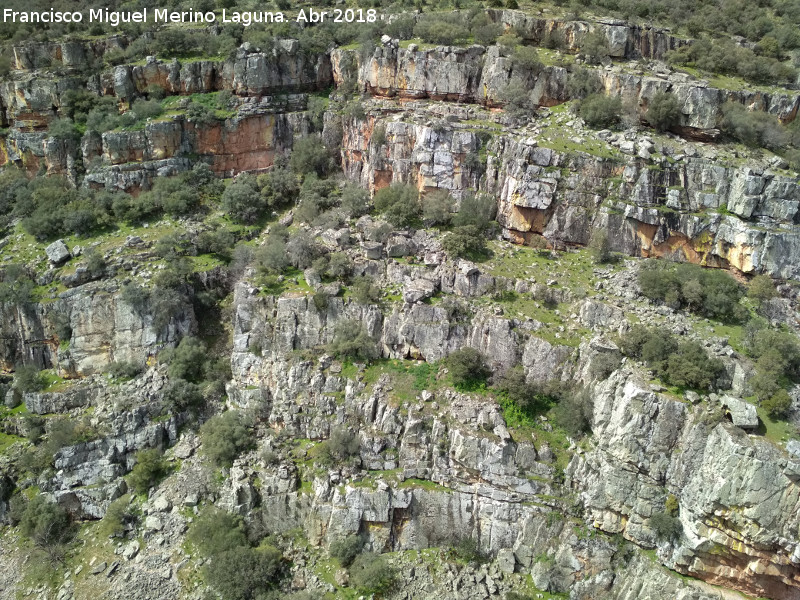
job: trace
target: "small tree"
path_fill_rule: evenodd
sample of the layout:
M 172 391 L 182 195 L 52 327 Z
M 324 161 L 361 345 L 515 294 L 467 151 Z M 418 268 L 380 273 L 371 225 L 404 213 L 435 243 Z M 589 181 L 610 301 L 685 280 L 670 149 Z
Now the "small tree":
M 445 363 L 451 375 L 455 387 L 463 389 L 472 389 L 486 382 L 491 373 L 490 369 L 483 354 L 474 348 L 465 347 L 458 350 L 452 353 L 445 359 Z
M 658 91 L 649 101 L 647 112 L 645 118 L 649 124 L 659 131 L 665 131 L 678 124 L 680 119 L 680 111 L 677 98 L 671 93 Z
M 44 496 L 38 494 L 26 505 L 19 524 L 20 530 L 23 535 L 33 540 L 36 545 L 48 552 L 51 558 L 59 558 L 61 554 L 58 547 L 72 540 L 74 532 L 68 513 L 60 506 L 46 500 Z
M 403 184 L 394 184 L 380 190 L 375 194 L 374 201 L 376 210 L 381 213 L 394 225 L 398 227 L 406 227 L 411 225 L 418 219 L 420 212 L 419 193 L 414 186 Z
M 376 343 L 371 339 L 362 322 L 353 320 L 343 320 L 336 324 L 332 340 L 327 346 L 327 350 L 335 356 L 357 360 L 367 361 L 376 359 L 379 355 Z
M 205 454 L 217 465 L 230 467 L 237 456 L 252 445 L 252 439 L 242 420 L 240 413 L 232 410 L 213 417 L 201 427 L 200 434 Z
M 579 113 L 582 119 L 591 127 L 609 127 L 619 122 L 621 116 L 622 106 L 621 98 L 617 97 L 611 97 L 600 94 L 591 94 L 581 101 L 579 108 Z
M 208 507 L 191 524 L 187 537 L 189 542 L 199 550 L 203 555 L 211 557 L 230 550 L 247 545 L 247 538 L 243 521 L 239 515 L 235 515 L 214 507 Z
M 136 463 L 128 478 L 128 482 L 136 493 L 145 493 L 167 472 L 168 466 L 161 453 L 158 449 L 147 449 L 136 452 Z
M 341 566 L 345 567 L 349 567 L 361 552 L 363 548 L 364 542 L 362 538 L 357 535 L 350 534 L 333 541 L 330 545 L 329 550 L 330 556 L 338 561 Z
M 665 512 L 662 512 L 651 515 L 650 523 L 657 536 L 660 540 L 669 541 L 679 537 L 682 532 L 682 526 L 679 519 Z
M 423 199 L 422 208 L 423 221 L 427 226 L 438 225 L 445 225 L 451 221 L 454 204 L 453 197 L 445 190 L 436 190 L 426 195 Z
M 282 555 L 280 551 L 270 546 L 255 549 L 247 547 L 239 547 L 217 554 L 204 568 L 204 575 L 209 584 L 227 600 L 256 600 L 264 597 L 264 593 L 277 585 L 282 567 Z
M 161 355 L 161 359 L 169 365 L 168 372 L 171 377 L 197 383 L 203 379 L 205 365 L 208 351 L 204 342 L 198 338 L 190 336 L 185 336 L 175 349 L 165 350 Z
M 781 388 L 775 392 L 775 393 L 762 403 L 762 407 L 766 410 L 769 416 L 774 419 L 783 419 L 787 417 L 792 407 L 792 399 L 786 390 Z
M 749 284 L 747 291 L 747 296 L 755 300 L 760 303 L 770 300 L 778 296 L 773 282 L 769 275 L 762 274 L 754 277 Z
M 356 557 L 350 568 L 350 578 L 354 586 L 363 594 L 385 594 L 395 585 L 397 578 L 396 570 L 379 555 L 372 553 L 365 553 Z
M 613 258 L 607 231 L 604 229 L 597 229 L 593 231 L 589 246 L 593 261 L 598 264 L 603 264 L 612 262 Z

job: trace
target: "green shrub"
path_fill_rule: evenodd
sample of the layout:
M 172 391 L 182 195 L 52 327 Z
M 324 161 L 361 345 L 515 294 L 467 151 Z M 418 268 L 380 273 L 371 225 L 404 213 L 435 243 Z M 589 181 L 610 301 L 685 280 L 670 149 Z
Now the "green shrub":
M 770 417 L 774 419 L 783 419 L 787 417 L 792 407 L 792 399 L 786 389 L 779 389 L 767 399 L 760 404 L 767 412 Z
M 778 296 L 774 283 L 769 275 L 762 274 L 754 277 L 750 282 L 747 289 L 747 296 L 755 300 L 760 303 L 770 300 Z
M 311 266 L 314 260 L 319 257 L 321 250 L 312 237 L 308 232 L 301 230 L 292 235 L 289 239 L 286 245 L 286 251 L 291 264 L 296 267 L 301 269 L 305 269 Z
M 451 221 L 454 204 L 453 197 L 445 190 L 436 190 L 425 195 L 422 202 L 422 213 L 423 221 L 426 226 L 441 225 L 445 225 Z
M 587 63 L 595 65 L 599 64 L 608 58 L 610 51 L 609 46 L 604 31 L 598 28 L 592 31 L 585 36 L 581 44 L 581 53 L 585 55 Z
M 363 594 L 384 594 L 390 591 L 397 582 L 397 571 L 379 555 L 372 553 L 364 553 L 356 557 L 349 571 L 351 583 Z
M 208 351 L 204 342 L 198 338 L 186 335 L 180 342 L 176 348 L 162 351 L 159 359 L 168 364 L 168 370 L 170 377 L 196 383 L 203 380 L 205 366 Z
M 27 503 L 19 523 L 20 532 L 25 536 L 31 539 L 38 546 L 45 549 L 64 544 L 70 541 L 74 536 L 74 530 L 69 516 L 65 509 L 58 505 L 50 502 L 41 495 L 37 495 Z
M 470 537 L 463 537 L 451 548 L 451 554 L 457 559 L 463 562 L 476 565 L 485 562 L 488 557 L 481 551 L 478 542 Z
M 37 392 L 43 390 L 47 383 L 46 377 L 40 372 L 38 368 L 32 365 L 20 365 L 15 368 L 13 383 L 13 389 L 21 393 Z
M 325 175 L 332 167 L 332 161 L 329 153 L 322 140 L 321 136 L 315 134 L 310 136 L 300 138 L 295 141 L 290 158 L 290 167 L 293 172 L 301 175 L 313 173 L 319 176 Z
M 538 49 L 527 46 L 518 46 L 514 51 L 512 55 L 512 67 L 515 73 L 519 73 L 524 77 L 531 77 L 537 75 L 544 67 L 539 57 Z
M 594 229 L 588 247 L 593 261 L 597 264 L 605 264 L 614 262 L 614 256 L 611 250 L 610 242 L 608 237 L 608 233 L 606 229 Z
M 415 26 L 412 34 L 427 43 L 447 45 L 457 45 L 465 43 L 469 39 L 470 35 L 469 30 L 461 20 L 457 12 L 452 15 L 440 14 L 422 15 L 422 19 L 418 20 Z
M 694 341 L 677 342 L 670 332 L 656 328 L 649 328 L 637 324 L 623 337 L 621 346 L 624 352 L 630 356 L 641 359 L 669 384 L 688 388 L 709 389 L 724 370 L 722 362 L 718 359 L 709 357 L 702 345 Z
M 514 80 L 499 91 L 499 99 L 504 105 L 505 111 L 514 118 L 522 118 L 531 115 L 535 107 L 531 97 L 531 92 L 520 81 Z
M 268 546 L 255 549 L 247 547 L 237 547 L 213 556 L 210 562 L 204 566 L 204 576 L 209 585 L 227 600 L 259 600 L 263 594 L 278 584 L 283 566 L 281 552 L 275 548 Z
M 163 396 L 164 405 L 167 412 L 173 413 L 177 413 L 196 408 L 202 404 L 203 400 L 203 396 L 200 387 L 196 384 L 181 379 L 169 382 L 164 389 Z
M 2 274 L 2 281 L 0 281 L 0 302 L 15 305 L 19 305 L 24 304 L 30 301 L 31 290 L 36 286 L 22 265 L 12 264 L 8 264 L 5 268 Z
M 369 196 L 368 192 L 354 185 L 346 185 L 343 189 L 341 195 L 341 207 L 345 214 L 352 218 L 362 216 L 368 212 L 369 204 Z
M 252 446 L 252 440 L 249 432 L 243 423 L 241 415 L 235 411 L 229 411 L 213 417 L 203 424 L 200 430 L 200 435 L 205 454 L 218 466 L 230 467 L 237 456 Z
M 508 370 L 500 376 L 494 386 L 498 392 L 531 414 L 541 414 L 553 405 L 555 399 L 537 384 L 528 382 L 524 370 L 520 365 Z
M 789 142 L 788 132 L 780 124 L 777 118 L 762 111 L 750 111 L 744 106 L 738 103 L 728 102 L 722 108 L 723 112 L 722 129 L 726 134 L 750 147 L 761 147 L 773 150 L 779 150 L 785 147 Z
M 187 107 L 185 113 L 188 121 L 198 127 L 205 127 L 213 125 L 217 120 L 213 109 L 199 102 L 191 101 Z
M 442 247 L 451 257 L 458 258 L 476 259 L 482 257 L 486 252 L 486 239 L 480 230 L 472 224 L 454 228 L 451 232 L 447 233 L 442 240 Z
M 415 187 L 407 184 L 394 184 L 379 190 L 374 197 L 374 204 L 377 211 L 385 216 L 389 222 L 398 227 L 405 227 L 413 225 L 419 217 L 420 213 L 419 193 Z
M 565 431 L 572 437 L 576 439 L 591 431 L 591 427 L 593 416 L 593 401 L 591 395 L 585 390 L 574 390 L 563 395 L 552 411 L 552 415 L 557 425 Z
M 187 537 L 188 541 L 200 551 L 204 556 L 211 557 L 239 547 L 247 546 L 247 538 L 243 521 L 239 515 L 235 515 L 214 507 L 208 507 L 202 511 L 198 517 L 191 523 Z
M 333 336 L 327 347 L 327 351 L 335 356 L 345 359 L 368 361 L 378 358 L 379 354 L 376 342 L 371 338 L 362 322 L 353 320 L 343 320 L 338 322 L 334 328 Z
M 240 176 L 226 188 L 222 196 L 222 209 L 236 222 L 248 224 L 255 223 L 265 212 L 268 202 L 262 195 L 255 178 L 246 174 Z
M 342 465 L 358 457 L 359 453 L 360 444 L 358 436 L 343 426 L 339 426 L 332 429 L 330 434 L 330 438 L 319 446 L 317 452 L 317 458 L 322 464 L 331 466 L 338 465 Z
M 453 217 L 452 222 L 455 227 L 474 226 L 482 234 L 486 232 L 491 226 L 497 212 L 497 204 L 496 199 L 487 194 L 467 194 L 462 199 L 460 203 L 458 212 Z
M 683 530 L 680 520 L 664 512 L 653 514 L 650 520 L 650 524 L 654 531 L 658 539 L 665 541 L 673 540 L 679 537 Z
M 594 70 L 577 67 L 570 72 L 567 82 L 567 91 L 570 98 L 583 99 L 588 96 L 598 94 L 602 89 L 602 82 Z
M 649 102 L 645 118 L 650 125 L 659 131 L 665 131 L 678 124 L 681 116 L 678 100 L 673 94 L 666 92 L 656 92 Z
M 375 304 L 380 300 L 381 294 L 381 288 L 377 285 L 372 277 L 366 275 L 355 277 L 350 287 L 351 296 L 358 304 Z
M 579 115 L 590 127 L 597 128 L 603 128 L 610 127 L 618 123 L 621 117 L 622 107 L 622 102 L 620 97 L 612 97 L 601 94 L 591 94 L 581 101 L 579 107 Z
M 362 538 L 358 535 L 350 534 L 335 540 L 330 544 L 329 551 L 331 557 L 338 561 L 341 566 L 345 567 L 349 567 L 361 552 L 363 548 L 364 542 Z
M 723 271 L 714 269 L 705 269 L 699 266 L 685 263 L 673 264 L 651 261 L 639 271 L 639 283 L 642 293 L 651 300 L 661 301 L 675 308 L 683 307 L 707 317 L 726 322 L 736 322 L 742 320 L 746 314 L 746 310 L 738 303 L 744 291 L 735 279 Z
M 444 361 L 451 375 L 454 386 L 459 389 L 466 390 L 474 389 L 485 383 L 491 374 L 491 370 L 487 364 L 485 356 L 479 351 L 473 348 L 466 347 L 455 351 L 448 356 Z
M 168 465 L 161 452 L 157 449 L 147 449 L 136 452 L 136 463 L 128 477 L 128 482 L 135 492 L 141 494 L 147 493 L 152 486 L 153 486 L 167 473 Z

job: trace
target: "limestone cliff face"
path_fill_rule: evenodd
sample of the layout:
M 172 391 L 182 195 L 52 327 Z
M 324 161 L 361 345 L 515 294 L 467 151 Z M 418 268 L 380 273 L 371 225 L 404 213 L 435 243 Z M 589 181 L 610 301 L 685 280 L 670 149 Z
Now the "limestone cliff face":
M 157 350 L 194 331 L 196 324 L 191 305 L 187 305 L 161 330 L 155 330 L 152 315 L 139 313 L 120 299 L 118 286 L 96 282 L 83 285 L 63 293 L 56 302 L 46 304 L 28 303 L 17 306 L 9 304 L 0 305 L 0 364 L 4 370 L 12 370 L 18 364 L 25 362 L 44 368 L 54 367 L 71 376 L 81 376 L 100 371 L 114 361 L 128 361 L 143 362 Z M 67 317 L 71 331 L 70 339 L 58 339 L 53 324 L 56 313 Z
M 430 99 L 477 103 L 492 106 L 501 106 L 504 87 L 515 80 L 531 90 L 532 101 L 541 106 L 552 106 L 571 100 L 567 86 L 568 70 L 557 66 L 546 66 L 537 74 L 515 72 L 511 59 L 497 46 L 486 48 L 479 46 L 464 48 L 442 46 L 433 49 L 421 50 L 414 44 L 402 49 L 396 42 L 389 41 L 376 48 L 373 55 L 358 65 L 358 86 L 372 95 L 408 99 Z M 728 100 L 775 115 L 785 122 L 794 121 L 800 103 L 798 94 L 716 89 L 701 81 L 693 81 L 685 74 L 653 75 L 630 73 L 616 67 L 609 70 L 596 70 L 607 93 L 646 109 L 650 99 L 658 92 L 673 92 L 681 103 L 680 127 L 695 136 L 711 135 L 721 116 L 721 108 Z M 339 83 L 348 75 L 342 72 L 342 55 L 349 51 L 357 62 L 361 56 L 355 51 L 335 50 L 332 55 L 334 78 Z
M 683 573 L 759 596 L 782 599 L 795 598 L 800 583 L 798 530 L 800 510 L 799 461 L 783 457 L 768 441 L 747 435 L 728 422 L 706 422 L 698 411 L 688 412 L 686 404 L 660 396 L 629 374 L 618 372 L 594 390 L 594 430 L 598 444 L 589 452 L 574 459 L 568 472 L 574 488 L 579 489 L 588 514 L 597 527 L 614 534 L 618 532 L 644 546 L 655 546 L 667 566 Z M 674 545 L 657 541 L 648 520 L 663 508 L 668 492 L 678 498 L 683 536 Z
M 723 167 L 700 157 L 683 157 L 676 163 L 665 161 L 655 165 L 649 158 L 619 154 L 617 158 L 603 158 L 581 153 L 565 153 L 538 146 L 536 134 L 529 137 L 497 134 L 484 150 L 488 155 L 485 169 L 474 162 L 482 145 L 476 132 L 464 126 L 421 122 L 411 114 L 409 120 L 395 116 L 345 122 L 342 155 L 346 175 L 373 190 L 398 181 L 412 183 L 422 190 L 445 189 L 457 197 L 470 190 L 480 188 L 498 197 L 498 219 L 509 238 L 523 243 L 538 235 L 557 243 L 585 245 L 596 228 L 607 229 L 614 250 L 637 256 L 660 256 L 714 266 L 733 267 L 746 273 L 765 272 L 782 279 L 800 277 L 800 263 L 797 259 L 800 237 L 790 225 L 797 222 L 800 190 L 795 178 L 748 166 Z M 380 145 L 371 142 L 374 131 L 381 129 L 384 140 Z

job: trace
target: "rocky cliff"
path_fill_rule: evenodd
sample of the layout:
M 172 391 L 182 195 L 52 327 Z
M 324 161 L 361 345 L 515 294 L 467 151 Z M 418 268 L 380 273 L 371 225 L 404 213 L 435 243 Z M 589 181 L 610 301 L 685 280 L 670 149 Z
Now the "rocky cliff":
M 487 16 L 534 45 L 557 33 L 564 41 L 564 56 L 579 54 L 590 30 L 602 31 L 615 62 L 595 69 L 605 92 L 645 109 L 657 91 L 670 90 L 681 102 L 679 123 L 669 132 L 645 131 L 637 119 L 615 130 L 590 130 L 571 110 L 567 67 L 548 63 L 537 73 L 515 73 L 513 59 L 499 45 L 422 48 L 387 38 L 370 53 L 338 48 L 321 54 L 303 52 L 295 40 L 282 40 L 268 53 L 245 44 L 229 60 L 154 60 L 88 73 L 127 38 L 18 46 L 11 76 L 0 83 L 4 161 L 41 174 L 65 175 L 77 186 L 139 192 L 202 161 L 221 177 L 280 171 L 287 181 L 265 179 L 300 201 L 283 205 L 266 185 L 250 192 L 264 214 L 238 223 L 208 200 L 193 213 L 123 223 L 44 248 L 11 214 L 0 252 L 4 263 L 25 263 L 31 288 L 22 300 L 0 287 L 0 363 L 5 406 L 0 409 L 0 598 L 204 598 L 219 583 L 207 579 L 215 560 L 187 536 L 214 507 L 239 517 L 249 548 L 280 547 L 281 573 L 272 591 L 281 598 L 365 596 L 333 549 L 340 541 L 357 538 L 365 552 L 385 555 L 403 583 L 391 591 L 398 598 L 552 597 L 577 599 L 720 599 L 748 596 L 795 600 L 800 592 L 800 389 L 788 376 L 779 379 L 789 405 L 780 420 L 755 401 L 754 380 L 777 360 L 794 361 L 794 346 L 783 344 L 778 356 L 752 351 L 760 330 L 797 338 L 800 185 L 780 156 L 718 142 L 720 109 L 729 100 L 792 122 L 799 100 L 791 91 L 724 90 L 669 70 L 659 60 L 685 42 L 665 32 L 609 20 L 592 23 L 538 18 L 517 11 L 489 10 Z M 412 184 L 425 209 L 441 190 L 452 196 L 454 214 L 475 193 L 495 198 L 497 227 L 484 252 L 460 259 L 446 228 L 398 227 L 372 211 L 343 214 L 348 182 L 374 193 L 394 183 Z M 781 284 L 737 304 L 750 320 L 723 321 L 645 297 L 638 279 L 648 257 L 730 270 L 740 279 L 765 273 Z M 47 131 L 70 88 L 113 97 L 126 110 L 156 84 L 172 97 L 165 114 L 131 126 L 64 139 Z M 637 324 L 691 345 L 720 368 L 705 389 L 668 385 L 660 369 L 625 347 Z M 57 575 L 43 580 L 31 566 L 48 543 L 27 533 L 18 511 L 39 494 L 82 525 L 67 553 L 51 556 Z M 297 141 L 318 130 L 345 176 L 325 191 L 329 162 L 297 176 L 281 169 Z M 467 347 L 483 358 L 488 376 L 478 385 L 457 385 L 451 357 Z M 232 102 L 199 122 L 187 109 L 193 95 L 232 91 Z M 502 108 L 502 89 L 516 80 L 529 92 L 531 107 L 521 118 Z M 605 232 L 613 262 L 599 265 L 585 249 L 597 232 Z M 209 433 L 219 413 L 240 419 L 223 434 Z M 271 251 L 287 237 L 293 265 L 284 267 Z M 176 265 L 187 268 L 167 290 L 157 282 Z M 310 102 L 308 93 L 332 86 L 329 102 Z M 131 283 L 148 290 L 146 301 L 120 291 Z M 48 370 L 48 379 L 32 382 L 25 366 Z M 503 387 L 506 376 L 525 392 L 520 400 Z M 143 485 L 141 465 L 163 460 Z M 89 269 L 90 250 L 103 259 L 100 271 Z M 220 448 L 234 447 L 230 462 L 216 460 Z M 312 200 L 329 213 L 304 215 Z M 345 97 L 351 87 L 366 95 Z

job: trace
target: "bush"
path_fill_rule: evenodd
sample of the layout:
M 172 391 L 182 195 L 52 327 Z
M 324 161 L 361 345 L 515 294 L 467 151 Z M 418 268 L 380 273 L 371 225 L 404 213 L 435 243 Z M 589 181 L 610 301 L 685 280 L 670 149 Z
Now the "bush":
M 258 247 L 255 251 L 253 257 L 254 264 L 258 272 L 262 274 L 274 275 L 278 275 L 291 265 L 286 249 L 286 245 L 280 237 L 275 235 L 270 235 L 263 246 Z
M 128 478 L 128 482 L 132 488 L 136 493 L 143 494 L 147 493 L 151 487 L 155 485 L 167 472 L 168 465 L 160 451 L 156 449 L 147 449 L 136 452 L 136 463 Z
M 439 14 L 435 15 L 422 15 L 423 18 L 417 21 L 413 31 L 414 37 L 418 37 L 427 43 L 435 44 L 456 45 L 466 43 L 470 36 L 470 33 L 466 26 L 461 22 L 458 13 L 454 13 L 452 16 Z
M 736 322 L 742 320 L 746 314 L 746 310 L 738 303 L 744 292 L 735 279 L 723 271 L 703 268 L 699 266 L 685 263 L 675 265 L 652 261 L 640 270 L 638 279 L 642 293 L 651 300 L 661 301 L 675 308 L 683 307 L 707 317 L 726 322 Z
M 317 453 L 317 457 L 320 463 L 324 465 L 331 466 L 342 465 L 359 456 L 360 443 L 357 435 L 353 433 L 343 426 L 339 426 L 331 430 L 330 438 L 318 446 Z
M 587 34 L 581 44 L 581 52 L 585 55 L 587 63 L 595 65 L 599 64 L 608 58 L 610 52 L 607 40 L 604 32 L 600 29 L 596 29 Z
M 485 561 L 488 557 L 481 551 L 478 542 L 470 537 L 464 537 L 451 548 L 451 554 L 457 559 L 463 562 L 473 564 L 479 564 Z
M 528 382 L 523 368 L 518 366 L 506 371 L 494 385 L 498 392 L 529 413 L 534 414 L 540 414 L 550 408 L 555 400 L 537 384 Z
M 236 222 L 248 224 L 255 223 L 263 215 L 268 203 L 262 195 L 257 186 L 256 180 L 252 176 L 242 175 L 227 187 L 222 196 L 222 208 Z
M 777 296 L 777 291 L 773 282 L 769 275 L 762 274 L 754 277 L 750 282 L 747 289 L 747 296 L 755 300 L 760 303 L 771 300 Z
M 384 594 L 393 588 L 396 582 L 397 576 L 396 570 L 379 555 L 372 553 L 366 553 L 358 555 L 349 569 L 351 583 L 363 594 Z
M 247 538 L 243 521 L 239 515 L 235 515 L 214 507 L 207 507 L 191 524 L 187 537 L 188 541 L 199 550 L 205 556 L 211 557 L 230 550 L 247 545 Z
M 710 358 L 704 349 L 699 343 L 691 341 L 678 343 L 669 331 L 656 328 L 648 328 L 642 325 L 636 325 L 623 337 L 621 346 L 624 352 L 630 356 L 641 359 L 669 384 L 688 388 L 709 389 L 725 368 L 719 359 Z
M 454 386 L 459 389 L 466 390 L 473 389 L 485 383 L 491 373 L 490 369 L 483 354 L 476 349 L 467 347 L 457 350 L 449 355 L 444 361 L 451 375 Z
M 345 214 L 352 218 L 362 216 L 368 212 L 369 202 L 369 195 L 367 191 L 353 185 L 346 185 L 343 189 L 341 195 L 341 207 Z
M 58 505 L 47 501 L 44 496 L 38 495 L 26 504 L 19 523 L 20 532 L 25 536 L 31 539 L 40 548 L 47 549 L 69 542 L 74 535 L 74 530 L 69 516 L 65 509 Z
M 286 251 L 292 265 L 301 269 L 305 269 L 311 266 L 313 262 L 320 254 L 320 250 L 316 243 L 310 234 L 304 231 L 298 231 L 291 237 L 286 245 Z
M 761 147 L 773 150 L 779 150 L 785 147 L 789 141 L 788 133 L 780 124 L 777 118 L 762 111 L 750 111 L 741 104 L 729 102 L 722 107 L 723 115 L 722 128 L 725 133 L 746 145 L 752 147 Z
M 334 329 L 333 338 L 327 346 L 327 351 L 340 358 L 347 358 L 362 361 L 369 361 L 378 358 L 379 354 L 376 343 L 370 337 L 363 323 L 355 320 L 344 320 L 337 323 Z
M 207 354 L 206 344 L 198 338 L 186 335 L 180 342 L 176 348 L 162 351 L 160 359 L 168 364 L 168 370 L 170 377 L 196 383 L 202 381 Z
M 611 251 L 607 230 L 603 229 L 595 229 L 592 234 L 589 244 L 589 248 L 593 261 L 597 264 L 604 264 L 613 262 L 614 256 Z
M 355 559 L 362 551 L 364 543 L 363 539 L 357 535 L 350 534 L 335 540 L 330 544 L 329 551 L 331 557 L 338 561 L 342 567 L 349 567 Z
M 230 467 L 237 456 L 242 452 L 250 448 L 252 444 L 251 436 L 243 423 L 240 413 L 232 410 L 213 417 L 203 424 L 200 430 L 200 435 L 205 454 L 218 466 Z
M 374 199 L 375 208 L 379 213 L 383 213 L 389 222 L 398 227 L 405 227 L 413 225 L 417 220 L 420 214 L 419 193 L 415 187 L 405 184 L 392 184 L 391 186 L 383 188 L 376 193 Z
M 507 85 L 500 91 L 499 96 L 500 101 L 504 103 L 504 108 L 508 114 L 515 118 L 522 118 L 531 114 L 535 107 L 532 100 L 530 91 L 523 86 L 519 81 L 514 80 Z
M 181 412 L 198 407 L 203 401 L 203 395 L 200 390 L 200 386 L 181 379 L 174 381 L 170 381 L 164 389 L 164 404 L 167 411 L 174 413 Z
M 473 226 L 477 228 L 480 233 L 485 233 L 490 227 L 495 217 L 497 210 L 497 202 L 493 197 L 486 194 L 466 194 L 460 203 L 458 212 L 454 215 L 452 220 L 455 227 Z
M 208 583 L 227 600 L 258 600 L 267 591 L 277 585 L 282 569 L 282 556 L 280 551 L 275 548 L 268 546 L 255 549 L 247 547 L 238 547 L 215 555 L 204 568 L 204 575 Z
M 593 415 L 593 402 L 590 394 L 585 390 L 581 390 L 570 393 L 564 394 L 557 405 L 553 409 L 552 414 L 556 424 L 569 434 L 572 437 L 577 439 L 590 432 Z
M 296 140 L 291 153 L 290 162 L 290 167 L 293 172 L 301 175 L 305 174 L 314 173 L 319 176 L 325 175 L 331 168 L 331 159 L 328 151 L 319 135 L 310 135 Z
M 666 541 L 670 541 L 679 537 L 683 531 L 681 523 L 679 519 L 665 512 L 662 512 L 653 514 L 650 520 L 650 524 L 659 540 Z
M 779 389 L 771 396 L 766 400 L 761 403 L 762 407 L 766 410 L 769 416 L 774 419 L 783 419 L 787 417 L 792 407 L 792 399 L 785 389 Z
M 191 101 L 187 107 L 185 113 L 188 121 L 200 127 L 204 127 L 212 125 L 217 121 L 214 110 L 205 105 L 198 102 Z
M 673 94 L 666 92 L 656 92 L 649 102 L 645 118 L 650 125 L 659 131 L 666 131 L 679 123 L 681 115 L 677 98 Z
M 381 294 L 381 288 L 375 283 L 373 278 L 367 275 L 355 277 L 350 287 L 351 296 L 357 303 L 364 304 L 375 304 L 380 300 Z
M 486 251 L 486 240 L 481 231 L 473 225 L 468 225 L 457 227 L 443 237 L 442 242 L 442 248 L 452 257 L 475 259 L 484 255 Z
M 14 264 L 10 264 L 5 267 L 0 284 L 0 302 L 15 305 L 20 305 L 30 301 L 31 292 L 35 285 L 24 268 L 20 265 Z
M 591 94 L 581 101 L 579 107 L 579 115 L 590 127 L 597 128 L 603 128 L 610 127 L 618 123 L 621 117 L 622 107 L 622 102 L 620 97 L 611 97 L 600 94 Z
M 515 73 L 519 73 L 524 77 L 531 77 L 536 75 L 542 70 L 544 66 L 539 58 L 538 49 L 526 46 L 518 46 L 514 51 L 512 57 L 512 66 Z
M 15 368 L 13 383 L 14 390 L 20 393 L 25 393 L 38 392 L 45 388 L 47 381 L 44 375 L 40 372 L 38 368 L 32 365 L 20 365 Z
M 451 221 L 454 204 L 453 197 L 445 190 L 435 190 L 424 197 L 422 203 L 422 211 L 423 221 L 426 226 L 441 225 L 445 225 Z
M 594 70 L 577 67 L 570 72 L 567 82 L 567 91 L 570 98 L 583 99 L 588 96 L 598 94 L 602 89 L 602 82 Z

